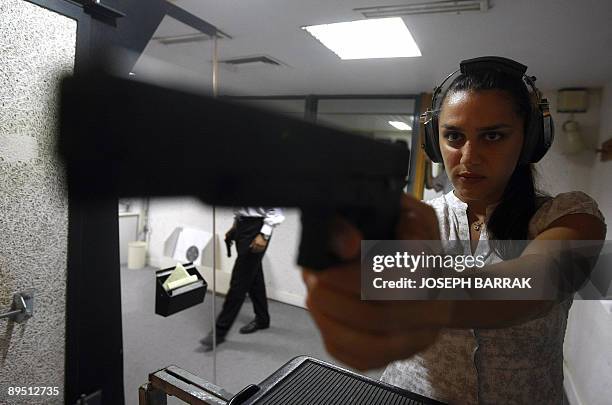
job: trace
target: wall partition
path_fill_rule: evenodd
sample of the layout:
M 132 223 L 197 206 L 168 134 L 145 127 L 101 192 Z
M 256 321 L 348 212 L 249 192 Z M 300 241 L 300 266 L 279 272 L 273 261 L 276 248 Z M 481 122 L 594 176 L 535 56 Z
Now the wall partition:
M 77 46 L 77 21 L 73 18 L 21 0 L 7 0 L 0 3 L 0 219 L 3 231 L 0 240 L 0 312 L 10 308 L 15 293 L 26 292 L 35 300 L 35 316 L 21 323 L 4 319 L 0 321 L 0 403 L 14 403 L 23 386 L 43 386 L 56 387 L 45 393 L 45 399 L 61 402 L 64 398 L 64 383 L 66 276 L 68 241 L 68 199 L 65 175 L 62 164 L 54 152 L 56 138 L 57 106 L 55 102 L 58 82 L 63 75 L 72 73 L 75 65 Z

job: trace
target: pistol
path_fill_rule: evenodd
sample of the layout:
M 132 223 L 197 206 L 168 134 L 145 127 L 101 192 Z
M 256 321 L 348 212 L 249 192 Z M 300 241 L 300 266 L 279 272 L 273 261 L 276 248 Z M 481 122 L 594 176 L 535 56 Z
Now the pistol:
M 234 232 L 233 230 L 229 232 L 224 239 L 224 241 L 226 246 L 227 256 L 228 258 L 231 257 L 231 247 L 233 243 L 234 236 Z
M 364 239 L 394 239 L 400 200 L 409 173 L 410 152 L 406 145 L 391 143 L 209 96 L 101 74 L 85 74 L 62 79 L 60 102 L 60 134 L 58 150 L 66 165 L 72 198 L 163 196 L 193 195 L 212 206 L 265 206 L 296 207 L 301 210 L 302 231 L 298 255 L 298 265 L 314 269 L 324 269 L 342 262 L 332 251 L 329 239 L 333 222 L 339 216 L 354 224 L 362 233 Z

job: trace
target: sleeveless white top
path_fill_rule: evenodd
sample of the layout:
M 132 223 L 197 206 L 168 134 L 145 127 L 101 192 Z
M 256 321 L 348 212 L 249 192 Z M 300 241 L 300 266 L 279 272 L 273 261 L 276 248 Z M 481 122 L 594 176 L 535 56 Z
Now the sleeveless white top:
M 432 346 L 408 359 L 391 363 L 383 373 L 381 380 L 431 398 L 451 404 L 563 404 L 563 346 L 568 314 L 573 300 L 569 299 L 559 303 L 543 317 L 510 327 L 494 329 L 444 329 Z M 560 194 L 541 205 L 529 222 L 528 238 L 532 239 L 548 227 L 553 221 L 568 214 L 583 213 L 593 215 L 605 221 L 594 200 L 582 192 L 569 192 Z M 467 204 L 458 199 L 452 190 L 445 195 L 426 202 L 435 209 L 439 221 L 441 240 L 470 240 L 467 213 Z M 489 250 L 487 242 L 479 243 L 474 255 L 483 255 L 488 258 L 486 263 L 493 263 L 501 260 Z M 486 226 L 482 226 L 480 241 L 489 240 Z M 487 211 L 487 218 L 494 209 L 492 205 Z

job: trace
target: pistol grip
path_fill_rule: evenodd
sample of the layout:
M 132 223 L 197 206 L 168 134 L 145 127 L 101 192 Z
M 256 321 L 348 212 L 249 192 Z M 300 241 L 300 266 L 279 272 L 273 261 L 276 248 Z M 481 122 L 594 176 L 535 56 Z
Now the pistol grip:
M 302 231 L 297 262 L 299 266 L 315 270 L 322 270 L 345 262 L 333 252 L 331 241 L 333 220 L 340 216 L 356 226 L 361 232 L 364 240 L 395 240 L 395 232 L 399 214 L 399 201 L 384 207 L 338 208 L 316 207 L 302 208 L 301 220 L 302 226 Z

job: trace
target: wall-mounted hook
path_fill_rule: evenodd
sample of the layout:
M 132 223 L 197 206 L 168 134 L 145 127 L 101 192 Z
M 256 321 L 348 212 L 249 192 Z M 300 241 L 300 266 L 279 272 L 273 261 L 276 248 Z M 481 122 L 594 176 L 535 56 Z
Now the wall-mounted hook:
M 0 314 L 0 319 L 4 318 L 8 318 L 18 323 L 24 322 L 28 319 L 33 316 L 33 312 L 34 296 L 33 291 L 27 291 L 14 294 L 13 299 L 13 303 L 10 310 L 4 314 Z

